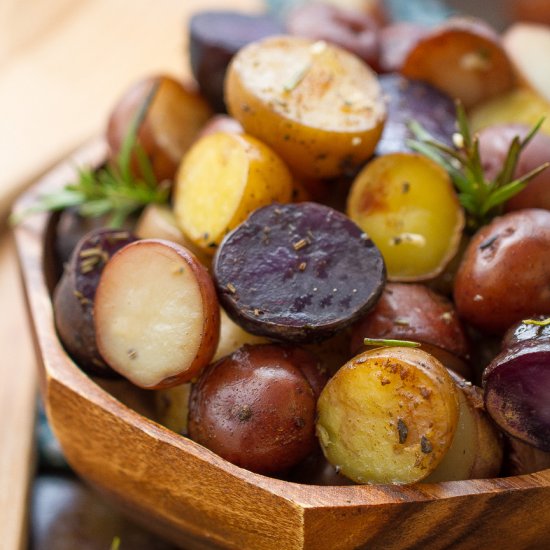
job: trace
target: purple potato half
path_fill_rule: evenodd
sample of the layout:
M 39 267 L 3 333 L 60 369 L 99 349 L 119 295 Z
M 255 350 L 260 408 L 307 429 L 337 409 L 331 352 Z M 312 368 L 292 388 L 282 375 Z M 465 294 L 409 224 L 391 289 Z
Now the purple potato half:
M 214 258 L 213 271 L 221 303 L 231 317 L 249 332 L 273 338 L 301 342 L 325 339 L 347 326 L 371 309 L 380 297 L 386 278 L 385 264 L 379 251 L 372 241 L 357 225 L 344 215 L 326 206 L 309 202 L 296 204 L 275 204 L 259 209 L 224 239 Z
M 550 338 L 531 339 L 505 350 L 492 361 L 483 373 L 483 384 L 485 392 L 485 403 L 486 409 L 493 419 L 507 434 L 544 451 L 550 451 Z
M 85 371 L 93 374 L 111 376 L 116 375 L 104 362 L 97 349 L 93 318 L 93 305 L 96 291 L 103 268 L 112 255 L 124 246 L 137 239 L 127 230 L 115 230 L 102 228 L 93 230 L 85 235 L 77 244 L 68 262 L 65 266 L 64 272 L 54 292 L 53 301 L 56 328 L 61 341 L 67 351 L 78 365 Z

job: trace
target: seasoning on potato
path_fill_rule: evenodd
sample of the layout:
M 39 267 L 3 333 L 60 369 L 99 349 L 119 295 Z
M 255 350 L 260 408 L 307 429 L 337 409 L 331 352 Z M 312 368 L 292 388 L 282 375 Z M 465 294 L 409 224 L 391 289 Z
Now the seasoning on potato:
M 229 67 L 226 79 L 226 101 L 230 114 L 240 122 L 248 133 L 257 137 L 273 148 L 298 175 L 310 177 L 331 177 L 354 171 L 372 155 L 382 132 L 386 115 L 385 102 L 375 73 L 358 57 L 340 48 L 325 42 L 290 36 L 279 36 L 252 43 L 238 52 Z
M 230 316 L 249 332 L 274 338 L 300 342 L 323 339 L 346 327 L 374 306 L 382 291 L 385 281 L 385 266 L 380 252 L 365 233 L 343 214 L 321 204 L 306 202 L 297 204 L 274 204 L 255 211 L 248 219 L 224 239 L 214 258 L 213 271 L 220 301 Z
M 94 306 L 94 319 L 97 344 L 101 355 L 108 365 L 140 387 L 154 389 L 170 387 L 190 381 L 209 363 L 215 352 L 219 336 L 219 306 L 212 280 L 205 267 L 185 248 L 169 241 L 145 239 L 123 248 L 111 259 L 103 271 L 96 294 Z
M 444 366 L 432 356 L 417 348 L 400 347 L 376 348 L 358 355 L 341 368 L 327 383 L 318 401 L 317 435 L 326 458 L 345 475 L 358 483 L 385 483 L 404 484 L 419 481 L 434 471 L 445 455 L 453 440 L 459 416 L 459 400 L 456 385 Z

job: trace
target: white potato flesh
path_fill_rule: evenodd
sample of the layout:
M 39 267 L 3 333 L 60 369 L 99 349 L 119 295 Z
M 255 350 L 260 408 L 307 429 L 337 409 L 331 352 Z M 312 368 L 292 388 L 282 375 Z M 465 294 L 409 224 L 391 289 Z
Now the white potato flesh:
M 94 311 L 97 341 L 101 354 L 111 367 L 134 383 L 142 387 L 155 387 L 165 380 L 179 375 L 193 365 L 201 347 L 203 337 L 206 311 L 199 281 L 187 258 L 178 253 L 178 248 L 167 241 L 137 241 L 133 247 L 126 247 L 113 257 L 105 268 L 97 291 Z

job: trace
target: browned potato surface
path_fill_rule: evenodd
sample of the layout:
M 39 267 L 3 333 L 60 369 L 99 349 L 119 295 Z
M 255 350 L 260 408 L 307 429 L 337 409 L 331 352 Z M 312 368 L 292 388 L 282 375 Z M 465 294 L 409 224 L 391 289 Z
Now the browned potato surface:
M 419 481 L 431 473 L 443 459 L 453 440 L 459 416 L 459 399 L 457 387 L 445 368 L 436 358 L 417 348 L 392 347 L 376 349 L 362 353 L 351 360 L 334 375 L 325 387 L 318 402 L 317 434 L 326 458 L 346 476 L 359 483 L 390 483 L 401 484 Z
M 416 42 L 407 55 L 401 67 L 401 73 L 410 78 L 426 81 L 455 98 L 460 99 L 466 108 L 470 108 L 513 87 L 515 80 L 514 72 L 507 54 L 500 42 L 498 35 L 482 21 L 469 18 L 455 18 L 446 21 Z
M 240 122 L 248 133 L 257 137 L 273 148 L 298 175 L 313 177 L 331 177 L 353 171 L 371 156 L 382 131 L 385 118 L 385 106 L 376 76 L 368 66 L 353 54 L 325 42 L 289 36 L 267 38 L 243 48 L 234 58 L 229 68 L 226 80 L 226 100 L 230 114 Z

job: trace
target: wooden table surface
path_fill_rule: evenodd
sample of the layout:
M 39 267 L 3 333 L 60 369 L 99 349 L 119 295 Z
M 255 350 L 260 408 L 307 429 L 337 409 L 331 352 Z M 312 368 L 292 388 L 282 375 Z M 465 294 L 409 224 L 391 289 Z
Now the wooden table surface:
M 1 0 L 0 5 L 0 300 L 2 307 L 0 326 L 0 488 L 0 528 L 1 546 L 7 550 L 26 549 L 28 496 L 33 470 L 33 433 L 36 387 L 35 363 L 13 245 L 5 219 L 14 198 L 38 176 L 92 137 L 102 132 L 109 110 L 126 87 L 137 79 L 153 73 L 168 72 L 178 77 L 190 75 L 186 55 L 186 21 L 191 13 L 200 9 L 217 8 L 251 10 L 261 9 L 261 0 L 131 0 Z

